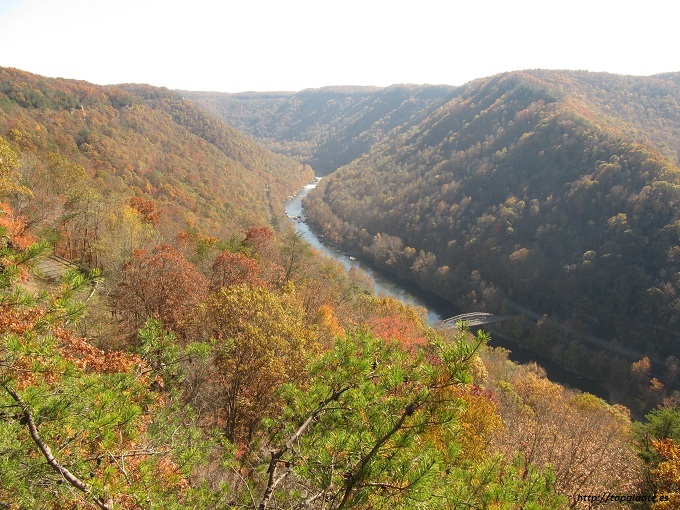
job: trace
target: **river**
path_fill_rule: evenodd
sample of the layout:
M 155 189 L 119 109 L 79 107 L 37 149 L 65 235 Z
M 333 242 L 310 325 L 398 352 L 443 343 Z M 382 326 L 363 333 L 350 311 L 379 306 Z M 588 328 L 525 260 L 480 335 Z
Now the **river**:
M 435 326 L 444 319 L 461 313 L 452 303 L 433 293 L 422 289 L 415 283 L 400 279 L 393 275 L 377 268 L 358 258 L 344 253 L 325 243 L 308 227 L 301 201 L 318 185 L 320 178 L 317 177 L 314 181 L 308 184 L 296 195 L 285 203 L 286 214 L 295 222 L 296 230 L 314 249 L 339 262 L 348 270 L 352 268 L 362 269 L 372 279 L 376 293 L 395 298 L 405 303 L 426 308 L 428 324 Z M 608 390 L 598 383 L 565 369 L 548 359 L 538 355 L 511 340 L 493 335 L 489 345 L 496 347 L 502 347 L 510 351 L 509 358 L 516 363 L 524 363 L 535 362 L 545 368 L 549 380 L 590 393 L 606 400 L 610 397 Z

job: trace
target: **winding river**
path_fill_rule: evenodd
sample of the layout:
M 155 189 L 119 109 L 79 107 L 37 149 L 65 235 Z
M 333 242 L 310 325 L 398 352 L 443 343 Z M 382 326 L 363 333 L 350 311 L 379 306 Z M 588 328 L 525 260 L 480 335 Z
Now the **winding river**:
M 362 269 L 372 279 L 376 293 L 395 298 L 409 304 L 426 308 L 429 325 L 435 326 L 442 320 L 460 313 L 454 305 L 437 295 L 422 289 L 415 283 L 400 279 L 389 273 L 380 270 L 360 259 L 341 252 L 325 244 L 307 225 L 302 201 L 318 184 L 320 178 L 316 178 L 313 182 L 309 183 L 296 195 L 287 201 L 285 205 L 286 214 L 295 222 L 296 230 L 314 249 L 339 262 L 348 270 L 352 268 Z M 609 399 L 609 391 L 598 383 L 562 368 L 553 362 L 534 353 L 511 340 L 493 336 L 489 344 L 495 347 L 502 347 L 510 351 L 509 358 L 516 363 L 536 362 L 545 369 L 549 379 L 555 382 L 594 394 L 604 399 Z

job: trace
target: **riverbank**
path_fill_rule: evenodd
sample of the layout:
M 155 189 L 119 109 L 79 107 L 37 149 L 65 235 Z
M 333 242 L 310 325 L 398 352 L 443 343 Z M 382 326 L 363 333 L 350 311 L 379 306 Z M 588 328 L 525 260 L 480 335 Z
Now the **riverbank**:
M 603 383 L 586 377 L 573 371 L 566 369 L 549 359 L 523 346 L 513 339 L 503 334 L 491 327 L 486 327 L 485 330 L 491 334 L 492 339 L 489 343 L 490 346 L 503 348 L 509 351 L 508 358 L 512 361 L 519 364 L 524 364 L 534 362 L 545 369 L 547 377 L 552 381 L 568 387 L 572 387 L 581 391 L 590 393 L 611 403 L 612 395 L 611 389 L 606 387 Z
M 317 186 L 322 178 L 316 176 L 313 181 L 304 186 L 298 193 L 289 198 L 285 205 L 286 214 L 295 224 L 296 231 L 314 248 L 329 257 L 341 263 L 348 270 L 352 268 L 362 269 L 373 281 L 376 293 L 393 297 L 411 305 L 426 308 L 429 325 L 435 327 L 441 326 L 441 321 L 449 317 L 457 315 L 460 311 L 454 304 L 439 295 L 424 289 L 414 282 L 403 280 L 363 260 L 355 254 L 348 254 L 326 242 L 308 226 L 302 205 L 302 201 L 310 191 Z M 546 371 L 547 376 L 551 381 L 586 392 L 591 393 L 606 400 L 610 399 L 610 391 L 599 382 L 561 367 L 556 363 L 522 346 L 517 341 L 487 327 L 492 336 L 490 343 L 490 347 L 500 347 L 509 351 L 509 359 L 519 364 L 534 362 L 542 366 Z

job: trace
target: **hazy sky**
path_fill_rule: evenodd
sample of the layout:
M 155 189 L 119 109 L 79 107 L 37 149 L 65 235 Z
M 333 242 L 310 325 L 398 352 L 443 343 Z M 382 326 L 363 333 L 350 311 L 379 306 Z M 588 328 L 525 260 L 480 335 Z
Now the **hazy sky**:
M 534 0 L 340 0 L 0 0 L 0 66 L 17 68 L 46 76 L 79 79 L 101 84 L 135 82 L 180 89 L 235 92 L 249 90 L 297 90 L 328 85 L 388 85 L 396 83 L 443 83 L 455 85 L 501 72 L 522 69 L 582 69 L 640 75 L 680 70 L 677 34 L 679 8 L 670 0 L 572 0 L 568 1 Z

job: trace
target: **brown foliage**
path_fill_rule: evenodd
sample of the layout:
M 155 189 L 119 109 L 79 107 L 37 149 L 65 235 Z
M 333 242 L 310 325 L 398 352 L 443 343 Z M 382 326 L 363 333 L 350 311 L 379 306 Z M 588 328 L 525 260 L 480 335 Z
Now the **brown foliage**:
M 216 258 L 213 264 L 210 285 L 212 291 L 225 287 L 241 284 L 247 284 L 251 286 L 260 286 L 265 284 L 259 277 L 260 271 L 260 267 L 254 259 L 247 257 L 241 253 L 236 253 L 225 251 Z
M 268 227 L 251 227 L 246 233 L 244 244 L 245 244 L 253 248 L 256 253 L 263 251 L 275 240 L 275 233 Z
M 26 230 L 27 226 L 25 218 L 21 216 L 16 215 L 11 207 L 5 203 L 0 203 L 0 228 L 6 228 L 7 242 L 11 243 L 13 247 L 23 251 L 30 246 L 35 240 L 33 236 Z
M 149 223 L 155 226 L 160 222 L 160 216 L 162 211 L 158 210 L 156 202 L 151 199 L 146 199 L 140 196 L 136 196 L 129 199 L 129 205 L 140 214 L 142 221 Z
M 243 244 L 249 249 L 251 254 L 259 263 L 261 270 L 259 277 L 273 287 L 280 286 L 284 280 L 284 269 L 282 266 L 281 255 L 274 232 L 268 227 L 252 227 L 247 231 Z
M 198 302 L 204 299 L 208 291 L 208 281 L 199 271 L 169 244 L 156 246 L 150 253 L 145 250 L 138 250 L 124 266 L 123 277 L 114 294 L 115 308 L 132 331 L 137 331 L 148 317 L 158 318 L 168 327 L 178 333 L 182 332 L 182 324 L 188 317 Z
M 533 371 L 523 368 L 516 371 L 507 382 L 498 383 L 503 419 L 506 426 L 497 438 L 497 448 L 511 458 L 520 453 L 526 470 L 531 465 L 552 466 L 555 477 L 553 489 L 568 498 L 573 507 L 578 508 L 586 503 L 578 501 L 578 494 L 598 494 L 606 492 L 635 493 L 640 481 L 640 463 L 630 443 L 630 420 L 628 410 L 619 406 L 610 406 L 592 395 L 574 393 L 549 381 L 539 369 Z

